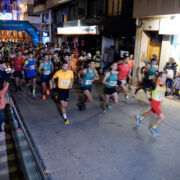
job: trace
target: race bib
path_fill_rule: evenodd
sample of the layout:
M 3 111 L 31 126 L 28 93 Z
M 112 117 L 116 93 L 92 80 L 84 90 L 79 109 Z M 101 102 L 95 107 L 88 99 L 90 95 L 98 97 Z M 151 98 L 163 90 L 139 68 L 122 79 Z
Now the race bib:
M 150 78 L 148 79 L 153 80 L 155 76 L 153 75 L 152 75 L 148 77 Z
M 61 86 L 69 86 L 69 81 L 67 80 L 61 80 Z
M 157 96 L 157 101 L 163 101 L 164 97 L 165 96 Z
M 117 81 L 111 81 L 110 84 L 110 86 L 116 86 L 117 85 Z
M 49 71 L 44 71 L 44 75 L 48 75 L 52 72 Z
M 91 85 L 93 81 L 94 80 L 86 80 L 86 85 Z
M 33 65 L 29 67 L 31 71 L 32 70 L 35 69 L 35 66 Z
M 20 68 L 24 67 L 22 65 L 17 65 L 16 67 Z
M 95 63 L 95 67 L 100 67 L 100 63 Z
M 122 85 L 123 84 L 126 84 L 126 80 L 121 80 Z

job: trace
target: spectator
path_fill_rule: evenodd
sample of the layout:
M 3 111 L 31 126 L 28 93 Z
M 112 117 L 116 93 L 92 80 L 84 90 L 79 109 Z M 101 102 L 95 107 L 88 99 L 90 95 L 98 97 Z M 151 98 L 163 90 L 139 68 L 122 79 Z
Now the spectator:
M 0 136 L 5 134 L 4 127 L 3 128 L 4 122 L 4 113 L 5 103 L 6 105 L 5 101 L 5 97 L 4 96 L 6 92 L 8 89 L 9 83 L 6 82 L 2 88 L 2 90 L 0 90 Z
M 169 60 L 166 64 L 164 68 L 164 70 L 167 74 L 166 84 L 167 88 L 172 88 L 173 80 L 174 79 L 176 75 L 176 71 L 177 65 L 173 58 L 169 58 Z
M 5 71 L 7 68 L 6 63 L 4 61 L 0 61 L 0 90 L 2 90 L 4 82 L 5 81 L 7 81 L 11 76 L 14 72 L 14 69 L 12 69 L 11 68 L 10 73 L 8 73 Z
M 178 72 L 178 74 L 175 79 L 173 86 L 173 94 L 176 96 L 180 97 L 180 72 Z

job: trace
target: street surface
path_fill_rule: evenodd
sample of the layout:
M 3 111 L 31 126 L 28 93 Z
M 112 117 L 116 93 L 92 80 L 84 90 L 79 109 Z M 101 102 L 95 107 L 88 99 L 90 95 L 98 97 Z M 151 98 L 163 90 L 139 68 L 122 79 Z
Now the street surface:
M 53 180 L 153 180 L 180 180 L 180 103 L 167 99 L 164 102 L 162 108 L 165 114 L 165 121 L 160 125 L 159 129 L 160 137 L 154 137 L 150 132 L 149 127 L 152 123 L 155 117 L 147 119 L 142 123 L 141 127 L 137 128 L 135 117 L 138 113 L 148 110 L 150 107 L 142 91 L 140 91 L 136 97 L 131 97 L 128 102 L 121 93 L 119 100 L 119 104 L 113 106 L 112 111 L 108 111 L 106 115 L 101 114 L 100 106 L 103 96 L 103 85 L 96 83 L 92 91 L 95 101 L 87 106 L 87 110 L 80 112 L 76 106 L 80 90 L 76 84 L 71 91 L 71 98 L 67 113 L 70 123 L 69 127 L 64 125 L 63 120 L 58 111 L 58 105 L 49 97 L 46 102 L 42 101 L 40 91 L 34 100 L 28 88 L 23 92 L 14 93 L 14 96 L 20 110 L 23 118 L 33 138 L 45 164 L 50 171 Z

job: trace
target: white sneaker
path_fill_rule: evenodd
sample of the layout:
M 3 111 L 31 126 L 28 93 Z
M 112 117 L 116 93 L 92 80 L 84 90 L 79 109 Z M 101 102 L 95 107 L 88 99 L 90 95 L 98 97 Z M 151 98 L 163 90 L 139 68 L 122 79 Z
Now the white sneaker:
M 129 100 L 131 98 L 127 95 L 125 96 L 126 100 Z

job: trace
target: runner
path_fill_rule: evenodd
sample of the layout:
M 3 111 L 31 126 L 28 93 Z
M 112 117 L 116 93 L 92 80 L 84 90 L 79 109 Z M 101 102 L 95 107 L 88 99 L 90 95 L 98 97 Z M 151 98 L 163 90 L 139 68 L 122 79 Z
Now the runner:
M 105 114 L 106 114 L 106 108 L 107 106 L 110 111 L 112 108 L 112 107 L 110 103 L 110 98 L 112 95 L 113 99 L 113 101 L 116 105 L 118 102 L 118 95 L 116 90 L 117 80 L 118 78 L 117 63 L 113 62 L 115 63 L 112 63 L 111 67 L 111 71 L 106 73 L 104 78 L 103 80 L 103 84 L 105 84 L 105 99 L 102 109 L 102 113 Z
M 91 102 L 95 101 L 94 100 L 91 93 L 92 85 L 93 81 L 95 80 L 99 80 L 99 76 L 96 69 L 95 68 L 95 62 L 92 60 L 90 60 L 88 66 L 88 68 L 80 70 L 78 73 L 78 77 L 81 83 L 81 88 L 83 92 L 83 96 L 84 95 L 82 99 L 80 100 L 82 101 L 78 103 L 79 109 L 80 110 L 85 110 L 86 108 L 86 103 Z
M 148 95 L 147 89 L 151 89 L 150 90 L 152 89 L 154 85 L 154 81 L 157 74 L 158 74 L 158 70 L 157 65 L 156 66 L 157 60 L 153 58 L 151 59 L 151 63 L 148 62 L 144 62 L 149 65 L 146 66 L 147 71 L 146 69 L 145 74 L 144 80 L 142 86 L 143 89 L 146 94 L 146 96 L 150 101 L 149 97 L 149 93 Z M 135 93 L 136 95 L 139 89 L 136 89 Z
M 13 66 L 15 71 L 14 73 L 15 83 L 15 90 L 17 93 L 18 89 L 20 91 L 22 91 L 22 86 L 21 86 L 23 78 L 23 68 L 25 59 L 22 55 L 22 54 L 21 50 L 18 50 L 17 55 L 17 56 L 13 58 L 12 63 Z
M 54 82 L 54 79 L 58 78 L 59 97 L 60 102 L 61 106 L 61 112 L 64 119 L 64 124 L 67 125 L 69 124 L 69 121 L 67 117 L 66 110 L 69 100 L 69 90 L 72 88 L 74 79 L 73 72 L 70 70 L 68 70 L 68 63 L 64 61 L 62 66 L 62 70 L 57 71 L 54 75 L 52 79 L 53 85 L 55 89 L 56 86 Z
M 58 59 L 58 54 L 56 51 L 55 54 L 53 56 L 53 60 L 54 72 L 58 71 L 60 69 L 61 63 L 59 57 Z
M 28 59 L 26 59 L 24 65 L 25 73 L 28 83 L 27 82 L 27 87 L 29 87 L 30 86 L 32 82 L 30 81 L 33 81 L 33 86 L 32 86 L 33 88 L 32 93 L 33 97 L 35 97 L 36 87 L 36 72 L 35 59 L 33 57 L 33 52 L 28 52 Z
M 132 77 L 131 79 L 131 68 L 129 64 L 128 65 L 129 61 L 129 57 L 127 56 L 126 56 L 123 61 L 123 63 L 118 65 L 117 69 L 119 73 L 118 74 L 118 81 L 117 81 L 119 88 L 121 88 L 125 94 L 126 99 L 127 99 L 128 101 L 129 97 L 127 93 L 128 92 L 128 88 L 126 87 L 127 81 L 126 82 L 127 76 L 131 82 Z
M 47 53 L 45 56 L 44 54 L 44 58 L 43 63 L 42 61 L 38 69 L 39 73 L 43 74 L 42 75 L 41 79 L 42 83 L 43 93 L 42 100 L 46 100 L 46 95 L 49 95 L 50 93 L 49 88 L 51 91 L 52 87 L 51 74 L 53 71 L 53 63 L 49 60 L 49 56 Z
M 102 71 L 101 70 L 101 58 L 102 60 L 100 53 L 100 51 L 96 51 L 96 55 L 94 55 L 93 59 L 95 62 L 95 67 L 98 72 Z
M 160 107 L 165 95 L 166 91 L 170 92 L 170 89 L 166 88 L 166 84 L 165 86 L 167 76 L 165 72 L 160 72 L 158 75 L 157 81 L 154 85 L 152 92 L 151 105 L 151 110 L 147 112 L 142 115 L 138 115 L 137 118 L 137 126 L 140 126 L 144 118 L 145 118 L 153 114 L 157 114 L 158 117 L 156 121 L 152 127 L 151 130 L 153 134 L 153 135 L 157 136 L 159 135 L 157 130 L 157 126 L 161 123 L 164 118 L 164 115 Z

